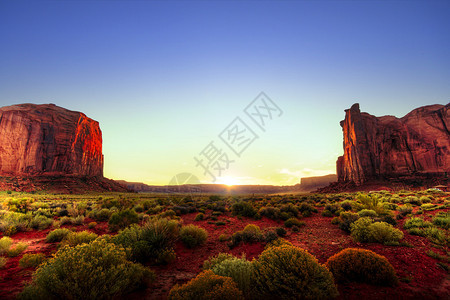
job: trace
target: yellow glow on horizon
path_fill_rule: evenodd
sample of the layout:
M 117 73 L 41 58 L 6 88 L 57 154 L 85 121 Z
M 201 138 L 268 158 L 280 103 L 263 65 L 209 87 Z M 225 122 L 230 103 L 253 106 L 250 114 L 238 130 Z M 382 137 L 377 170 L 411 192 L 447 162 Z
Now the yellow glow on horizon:
M 216 183 L 219 184 L 223 184 L 229 186 L 239 185 L 240 184 L 238 179 L 230 176 L 226 176 L 222 177 L 218 177 Z

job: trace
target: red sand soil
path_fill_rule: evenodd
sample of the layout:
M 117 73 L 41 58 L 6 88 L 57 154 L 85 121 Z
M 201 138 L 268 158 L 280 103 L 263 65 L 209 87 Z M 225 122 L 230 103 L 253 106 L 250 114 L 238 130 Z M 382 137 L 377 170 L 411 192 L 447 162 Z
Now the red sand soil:
M 447 272 L 437 265 L 437 260 L 426 255 L 427 251 L 432 250 L 437 253 L 445 255 L 445 249 L 438 249 L 425 238 L 410 235 L 404 231 L 405 237 L 403 241 L 408 243 L 414 247 L 396 246 L 386 246 L 379 244 L 364 244 L 354 243 L 348 234 L 331 224 L 331 218 L 321 216 L 320 212 L 302 220 L 307 224 L 296 233 L 289 230 L 286 239 L 290 241 L 295 245 L 307 250 L 318 259 L 320 263 L 325 263 L 328 258 L 343 249 L 352 247 L 368 249 L 387 257 L 396 270 L 398 276 L 401 280 L 397 287 L 383 287 L 357 283 L 339 284 L 340 299 L 447 299 L 450 294 L 450 280 Z M 194 221 L 196 213 L 182 216 L 184 225 L 193 224 L 205 228 L 209 234 L 206 244 L 198 248 L 188 249 L 179 241 L 175 247 L 177 258 L 175 262 L 165 266 L 150 266 L 157 274 L 157 280 L 146 290 L 140 291 L 130 295 L 129 299 L 165 299 L 173 285 L 187 282 L 201 271 L 203 262 L 211 256 L 216 255 L 221 252 L 231 253 L 238 256 L 245 254 L 247 259 L 257 258 L 264 249 L 263 243 L 247 244 L 242 244 L 230 250 L 226 242 L 220 242 L 218 238 L 222 234 L 230 235 L 239 230 L 243 229 L 249 223 L 258 225 L 262 229 L 282 226 L 283 222 L 278 222 L 268 219 L 256 220 L 245 218 L 239 219 L 228 215 L 218 216 L 218 221 L 229 221 L 224 227 L 208 223 L 208 220 Z M 31 280 L 32 268 L 22 269 L 17 265 L 22 255 L 15 258 L 10 258 L 5 268 L 0 270 L 0 299 L 13 299 L 20 292 L 27 281 Z M 56 251 L 56 245 L 45 243 L 45 237 L 50 229 L 40 231 L 19 232 L 11 237 L 16 241 L 24 241 L 31 244 L 24 253 L 33 253 L 42 252 L 49 256 Z M 99 234 L 107 233 L 107 223 L 99 223 L 95 228 L 90 230 Z M 92 221 L 86 218 L 84 226 L 69 226 L 78 231 L 87 229 L 87 224 Z M 437 210 L 424 214 L 436 214 Z M 397 228 L 402 228 L 403 219 Z

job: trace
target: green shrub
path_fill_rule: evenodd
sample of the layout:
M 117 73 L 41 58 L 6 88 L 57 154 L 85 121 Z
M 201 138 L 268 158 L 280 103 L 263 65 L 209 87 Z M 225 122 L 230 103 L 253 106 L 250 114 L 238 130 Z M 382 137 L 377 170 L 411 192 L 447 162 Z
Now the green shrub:
M 378 214 L 373 210 L 368 209 L 364 209 L 360 211 L 359 210 L 358 215 L 361 217 L 369 217 L 374 218 L 378 216 Z
M 326 265 L 333 274 L 337 282 L 359 281 L 371 284 L 384 285 L 396 285 L 398 281 L 394 268 L 385 257 L 377 254 L 369 250 L 348 248 L 341 251 L 328 259 Z
M 11 257 L 15 257 L 19 255 L 28 248 L 28 244 L 21 242 L 18 243 L 14 245 L 14 246 L 10 248 L 6 251 L 8 256 Z
M 98 236 L 97 234 L 91 232 L 84 230 L 86 231 L 76 232 L 70 232 L 70 233 L 66 235 L 61 244 L 62 245 L 67 245 L 72 247 L 85 243 L 89 243 L 95 240 Z
M 231 259 L 235 257 L 235 256 L 232 255 L 227 253 L 219 253 L 218 255 L 209 257 L 203 264 L 203 270 L 208 270 L 212 268 L 216 265 L 227 259 Z
M 195 218 L 194 220 L 196 221 L 200 221 L 204 219 L 204 214 L 202 213 L 198 213 Z
M 278 236 L 280 237 L 284 237 L 287 233 L 285 229 L 281 227 L 277 227 L 275 230 Z
M 373 220 L 369 217 L 365 217 L 359 219 L 352 224 L 351 225 L 351 235 L 354 241 L 359 242 L 370 242 L 370 232 L 369 227 L 373 222 Z
M 70 222 L 71 224 L 80 226 L 81 225 L 84 223 L 84 218 L 85 220 L 84 216 L 80 215 L 79 216 L 73 217 L 71 218 Z
M 229 240 L 230 238 L 231 237 L 226 234 L 222 234 L 220 235 L 219 235 L 218 239 L 220 242 L 224 242 Z
M 278 238 L 266 244 L 265 249 L 267 249 L 271 247 L 276 247 L 280 246 L 285 245 L 293 246 L 293 244 L 287 240 L 283 238 Z
M 156 261 L 154 261 L 158 264 L 163 264 L 163 265 L 172 263 L 173 262 L 176 260 L 176 254 L 173 248 L 166 248 L 159 251 L 158 250 Z
M 263 207 L 259 209 L 258 213 L 260 216 L 264 216 L 270 219 L 276 220 L 280 218 L 281 216 L 281 212 L 279 208 L 271 207 Z
M 399 205 L 398 210 L 399 214 L 397 216 L 398 218 L 402 218 L 408 215 L 409 214 L 411 214 L 413 209 L 411 205 L 407 204 L 406 205 L 400 206 Z
M 56 229 L 48 233 L 46 237 L 46 242 L 52 243 L 55 242 L 59 242 L 63 240 L 71 231 L 69 229 L 65 228 L 59 228 L 61 229 Z
M 420 218 L 413 217 L 405 221 L 404 226 L 405 229 L 417 228 L 421 228 L 432 227 L 433 225 L 431 222 L 425 221 L 424 220 Z
M 45 255 L 42 253 L 38 253 L 36 254 L 24 254 L 22 258 L 19 261 L 19 266 L 22 268 L 26 268 L 31 267 L 35 268 L 39 266 L 40 264 L 44 262 L 45 258 Z
M 110 230 L 115 231 L 122 229 L 132 224 L 140 222 L 137 214 L 134 210 L 130 209 L 126 209 L 112 214 L 108 222 Z
M 44 216 L 40 215 L 38 215 L 34 217 L 31 220 L 29 226 L 34 229 L 38 230 L 42 230 L 47 228 L 52 224 L 53 220 Z
M 0 269 L 4 268 L 8 260 L 8 258 L 0 256 Z
M 296 247 L 285 245 L 277 247 L 270 247 L 262 252 L 258 259 L 253 261 L 254 267 L 254 281 L 255 289 L 263 299 L 298 299 L 299 296 L 305 299 L 326 299 L 335 297 L 339 294 L 334 284 L 332 275 L 327 268 L 319 263 L 316 258 L 304 250 Z
M 284 225 L 289 228 L 293 226 L 295 226 L 300 227 L 305 225 L 305 223 L 296 218 L 289 218 L 289 219 L 285 221 Z
M 256 242 L 261 241 L 264 237 L 259 227 L 259 226 L 253 224 L 249 224 L 241 231 L 235 232 L 231 237 L 231 241 L 230 245 L 231 247 L 235 247 L 236 246 L 242 242 L 252 243 Z
M 351 230 L 351 225 L 356 221 L 359 219 L 359 214 L 351 212 L 341 212 L 339 217 L 339 221 L 338 225 L 340 229 L 346 231 L 346 232 L 350 232 Z
M 236 283 L 229 277 L 226 277 L 215 275 L 211 270 L 201 272 L 198 276 L 182 286 L 176 285 L 170 290 L 168 300 L 219 300 L 240 299 L 244 299 L 242 292 L 238 288 Z
M 169 252 L 172 248 L 179 235 L 179 225 L 176 220 L 160 219 L 152 218 L 141 227 L 134 224 L 127 228 L 121 231 L 113 238 L 113 242 L 126 248 L 127 254 L 130 259 L 143 263 L 152 260 L 157 263 L 165 263 L 171 260 Z M 161 258 L 166 255 L 168 255 L 167 259 Z
M 383 199 L 377 194 L 369 194 L 359 193 L 356 198 L 359 203 L 363 209 L 374 210 L 377 214 L 381 214 L 385 212 L 385 210 L 383 206 Z
M 369 238 L 371 242 L 386 243 L 392 244 L 397 242 L 402 239 L 404 235 L 402 231 L 394 227 L 390 224 L 383 222 L 375 222 L 369 226 L 370 236 L 370 238 Z
M 95 212 L 93 215 L 93 218 L 98 221 L 108 221 L 111 216 L 111 211 L 109 209 L 105 208 L 104 208 L 100 210 Z
M 250 296 L 250 293 L 253 281 L 253 266 L 251 262 L 245 259 L 245 257 L 241 258 L 234 257 L 226 259 L 221 262 L 214 265 L 211 269 L 216 275 L 231 277 L 237 285 L 244 295 Z
M 9 236 L 5 236 L 0 239 L 0 255 L 1 255 L 7 252 L 8 248 L 9 249 L 13 242 L 12 238 L 8 237 Z
M 207 231 L 204 229 L 200 227 L 191 224 L 181 228 L 180 233 L 180 238 L 183 243 L 189 248 L 193 248 L 201 245 L 205 243 L 207 239 L 208 235 Z
M 64 247 L 57 252 L 55 256 L 39 267 L 34 274 L 32 283 L 25 288 L 19 298 L 24 299 L 103 299 L 120 298 L 154 278 L 154 273 L 141 265 L 127 261 L 124 250 L 104 240 L 99 239 L 88 244 L 83 244 L 72 247 Z
M 235 203 L 232 205 L 232 211 L 233 215 L 238 216 L 250 217 L 254 217 L 256 214 L 257 213 L 251 203 L 244 201 L 240 201 Z
M 434 225 L 446 229 L 450 229 L 450 213 L 441 212 L 435 216 L 432 221 Z
M 403 238 L 403 233 L 398 229 L 394 227 L 390 224 L 383 222 L 375 222 L 369 217 L 363 217 L 358 220 L 351 225 L 351 235 L 353 239 L 357 242 L 373 242 L 394 244 Z

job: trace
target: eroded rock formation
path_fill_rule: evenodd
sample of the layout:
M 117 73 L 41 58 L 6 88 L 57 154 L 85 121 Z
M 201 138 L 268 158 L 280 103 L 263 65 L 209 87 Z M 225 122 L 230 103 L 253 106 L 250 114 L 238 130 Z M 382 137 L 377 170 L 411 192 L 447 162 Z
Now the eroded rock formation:
M 446 175 L 450 173 L 450 104 L 445 105 L 431 105 L 418 108 L 401 118 L 390 116 L 376 117 L 367 113 L 360 113 L 359 104 L 354 104 L 350 109 L 346 110 L 345 118 L 341 123 L 344 139 L 344 155 L 337 159 L 337 174 L 340 182 L 353 182 L 359 185 L 370 179 L 387 179 L 404 176 L 425 175 Z
M 29 104 L 21 104 L 0 108 L 0 175 L 65 175 L 88 176 L 103 176 L 102 134 L 98 122 L 91 119 L 81 112 L 72 111 L 50 104 L 41 105 Z

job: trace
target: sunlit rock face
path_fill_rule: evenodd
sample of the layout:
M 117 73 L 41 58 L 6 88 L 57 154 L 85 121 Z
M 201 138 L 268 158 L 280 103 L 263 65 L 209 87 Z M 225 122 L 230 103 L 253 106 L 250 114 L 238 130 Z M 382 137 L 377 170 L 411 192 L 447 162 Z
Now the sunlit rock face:
M 50 104 L 41 105 L 29 104 L 21 104 L 0 108 L 0 175 L 66 175 L 89 176 L 103 176 L 102 134 L 98 122 L 91 119 L 81 112 L 72 111 Z
M 345 118 L 341 123 L 344 140 L 343 144 L 344 150 L 344 155 L 338 158 L 337 163 L 338 180 L 342 182 L 352 181 L 359 185 L 370 179 L 386 179 L 403 176 L 426 175 L 444 175 L 450 172 L 450 119 L 449 110 L 450 104 L 445 105 L 431 105 L 418 108 L 401 118 L 390 116 L 376 117 L 367 113 L 360 113 L 359 104 L 354 104 L 351 108 L 345 111 Z

